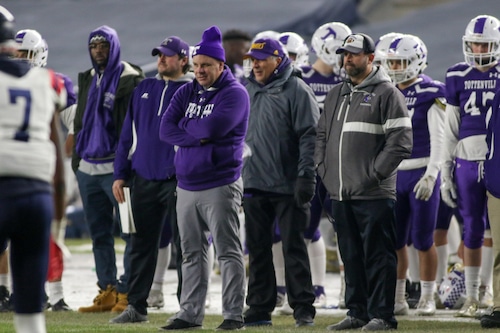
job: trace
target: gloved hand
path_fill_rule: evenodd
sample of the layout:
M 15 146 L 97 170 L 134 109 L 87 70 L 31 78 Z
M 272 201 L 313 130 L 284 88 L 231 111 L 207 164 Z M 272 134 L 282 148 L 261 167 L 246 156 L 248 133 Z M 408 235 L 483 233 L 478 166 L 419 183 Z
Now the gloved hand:
M 455 202 L 457 198 L 456 187 L 451 176 L 442 176 L 441 179 L 441 198 L 446 204 L 452 208 L 456 208 L 457 207 L 456 202 Z
M 294 194 L 294 198 L 297 204 L 301 206 L 311 201 L 315 193 L 316 181 L 315 177 L 310 178 L 308 177 L 298 177 L 296 181 Z
M 424 174 L 414 187 L 413 191 L 415 194 L 416 199 L 421 200 L 428 201 L 431 196 L 432 196 L 435 185 L 436 180 L 433 176 Z

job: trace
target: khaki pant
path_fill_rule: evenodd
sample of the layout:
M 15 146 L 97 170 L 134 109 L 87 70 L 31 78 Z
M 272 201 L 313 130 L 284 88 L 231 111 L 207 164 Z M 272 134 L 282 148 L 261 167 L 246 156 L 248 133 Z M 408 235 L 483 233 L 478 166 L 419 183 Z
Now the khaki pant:
M 494 310 L 500 310 L 500 198 L 494 197 L 491 193 L 487 192 L 487 201 L 488 215 L 491 231 L 493 243 L 494 256 L 493 279 L 493 292 Z

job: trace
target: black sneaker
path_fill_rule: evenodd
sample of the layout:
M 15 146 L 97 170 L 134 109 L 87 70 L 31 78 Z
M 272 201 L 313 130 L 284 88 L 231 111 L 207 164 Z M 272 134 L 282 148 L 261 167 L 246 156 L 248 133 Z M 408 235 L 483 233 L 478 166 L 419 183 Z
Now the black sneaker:
M 224 319 L 222 323 L 215 329 L 219 331 L 222 330 L 236 330 L 245 329 L 244 323 L 241 321 L 234 320 L 228 319 Z
M 346 316 L 344 319 L 336 324 L 330 325 L 327 328 L 327 330 L 331 330 L 335 331 L 346 330 L 357 329 L 365 326 L 367 323 L 366 321 L 350 316 Z
M 271 316 L 270 313 L 262 311 L 256 311 L 251 308 L 247 310 L 244 316 L 244 322 L 245 326 L 272 326 Z
M 481 327 L 484 328 L 500 328 L 500 311 L 493 311 L 491 314 L 483 316 L 480 321 Z
M 51 305 L 51 307 L 52 311 L 56 312 L 63 311 L 74 311 L 65 303 L 64 299 L 61 299 L 53 305 Z
M 314 320 L 312 316 L 310 315 L 305 315 L 296 319 L 296 327 L 314 326 Z
M 6 286 L 0 286 L 0 312 L 8 312 L 12 311 L 11 307 L 10 294 Z
M 176 318 L 168 325 L 159 328 L 160 331 L 179 330 L 190 330 L 201 329 L 202 327 L 201 325 L 190 323 L 181 319 Z

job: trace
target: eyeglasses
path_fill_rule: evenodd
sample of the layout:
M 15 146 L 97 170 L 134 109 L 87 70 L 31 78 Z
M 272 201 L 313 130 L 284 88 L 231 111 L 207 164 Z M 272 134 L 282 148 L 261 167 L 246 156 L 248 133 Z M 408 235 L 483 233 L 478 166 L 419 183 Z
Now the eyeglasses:
M 110 46 L 109 42 L 101 42 L 99 43 L 93 43 L 89 44 L 89 49 L 101 49 L 105 50 L 110 48 Z

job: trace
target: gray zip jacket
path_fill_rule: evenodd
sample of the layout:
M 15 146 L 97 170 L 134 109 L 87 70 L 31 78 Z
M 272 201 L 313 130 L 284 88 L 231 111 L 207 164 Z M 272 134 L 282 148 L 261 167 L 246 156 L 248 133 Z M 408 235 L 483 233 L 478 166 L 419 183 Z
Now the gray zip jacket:
M 262 191 L 289 195 L 293 195 L 295 183 L 298 176 L 311 178 L 315 177 L 314 151 L 316 134 L 316 128 L 319 117 L 319 108 L 312 90 L 303 80 L 292 74 L 293 68 L 289 64 L 282 67 L 272 81 L 263 86 L 258 84 L 251 76 L 246 87 L 249 93 L 251 105 L 247 135 L 245 141 L 250 154 L 244 161 L 243 178 L 245 189 L 254 189 Z
M 396 199 L 396 169 L 402 160 L 410 156 L 412 147 L 412 135 L 411 122 L 403 95 L 390 81 L 389 77 L 383 69 L 375 66 L 367 78 L 355 87 L 349 81 L 336 85 L 327 95 L 324 109 L 318 124 L 315 152 L 315 161 L 318 173 L 322 180 L 332 199 L 340 201 L 351 200 Z

